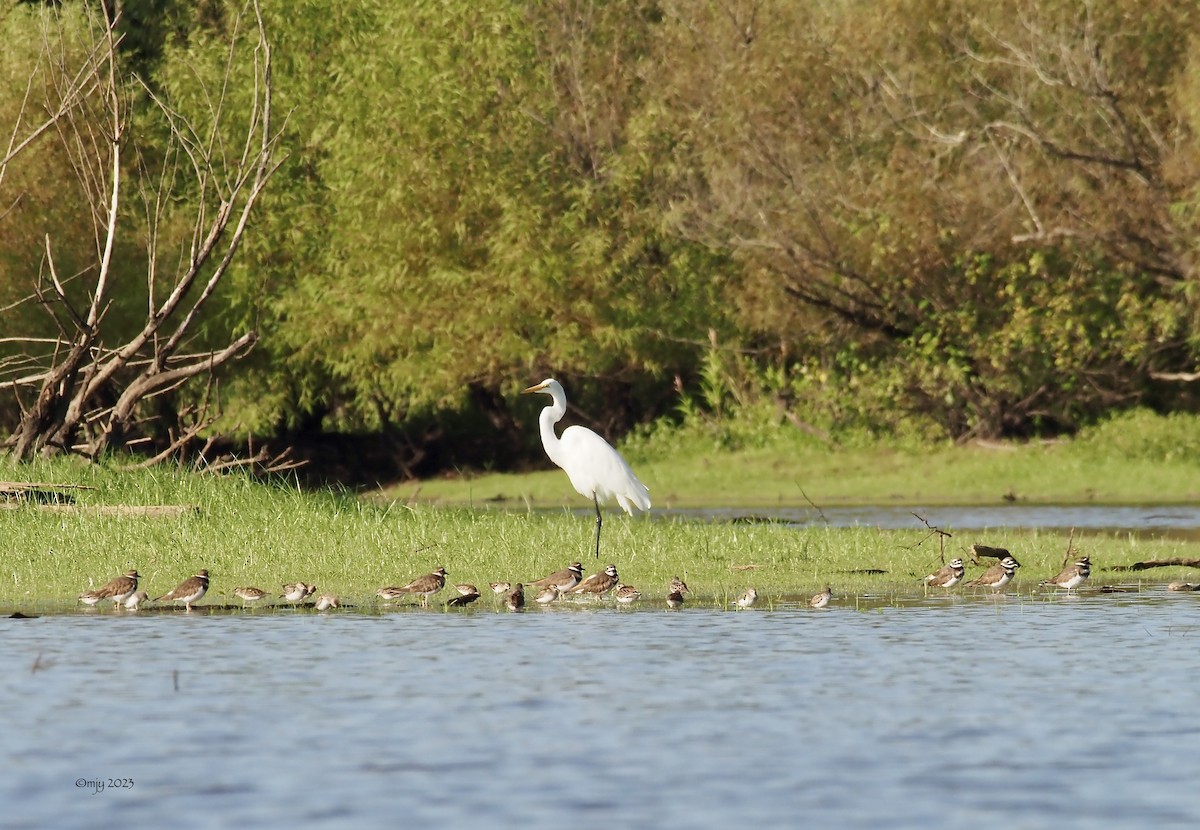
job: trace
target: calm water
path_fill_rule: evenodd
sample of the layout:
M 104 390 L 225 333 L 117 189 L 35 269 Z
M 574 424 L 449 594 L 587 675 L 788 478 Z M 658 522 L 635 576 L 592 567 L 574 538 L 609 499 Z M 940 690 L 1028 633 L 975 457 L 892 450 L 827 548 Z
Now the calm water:
M 801 826 L 979 828 L 1200 826 L 1197 684 L 1200 595 L 1153 592 L 1138 595 L 990 600 L 958 597 L 859 611 L 849 602 L 823 610 L 537 610 L 522 615 L 407 611 L 387 614 L 69 615 L 0 621 L 0 710 L 3 720 L 0 796 L 4 828 L 132 826 L 480 827 L 713 828 Z M 112 790 L 107 779 L 133 779 L 133 788 Z
M 734 521 L 778 521 L 801 526 L 829 525 L 835 527 L 877 527 L 885 529 L 919 529 L 924 526 L 915 513 L 938 527 L 977 530 L 1003 528 L 1075 529 L 1098 531 L 1113 531 L 1194 537 L 1200 530 L 1200 505 L 1031 505 L 1017 503 L 993 505 L 917 507 L 899 506 L 827 507 L 819 511 L 809 508 L 655 510 L 658 515 Z

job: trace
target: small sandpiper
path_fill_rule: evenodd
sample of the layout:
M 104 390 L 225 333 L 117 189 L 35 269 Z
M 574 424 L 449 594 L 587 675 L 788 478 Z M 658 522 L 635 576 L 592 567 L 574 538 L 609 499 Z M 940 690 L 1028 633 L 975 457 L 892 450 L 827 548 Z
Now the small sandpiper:
M 828 586 L 823 591 L 810 598 L 809 603 L 810 607 L 817 608 L 826 608 L 833 596 L 832 588 Z
M 315 607 L 317 611 L 325 611 L 339 607 L 339 601 L 337 597 L 331 594 L 323 594 L 315 601 Z
M 756 589 L 750 586 L 741 596 L 736 599 L 734 604 L 740 608 L 747 608 L 752 606 L 756 603 L 758 596 Z
M 626 585 L 622 583 L 618 583 L 615 590 L 615 597 L 618 603 L 625 604 L 630 604 L 637 600 L 640 596 L 640 592 L 632 585 Z
M 524 587 L 522 583 L 517 583 L 505 597 L 505 604 L 509 611 L 521 611 L 525 605 Z
M 233 589 L 233 594 L 237 597 L 243 600 L 244 606 L 248 604 L 258 603 L 268 596 L 267 592 L 259 588 L 252 586 L 245 586 L 243 587 L 237 587 Z

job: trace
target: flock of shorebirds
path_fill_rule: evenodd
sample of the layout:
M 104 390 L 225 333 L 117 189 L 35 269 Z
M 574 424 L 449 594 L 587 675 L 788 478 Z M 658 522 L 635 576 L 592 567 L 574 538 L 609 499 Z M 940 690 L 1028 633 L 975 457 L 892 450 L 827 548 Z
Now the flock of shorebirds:
M 611 594 L 619 605 L 627 605 L 639 600 L 643 594 L 633 586 L 620 581 L 616 565 L 610 564 L 603 570 L 584 578 L 583 563 L 573 562 L 565 568 L 528 583 L 493 582 L 488 585 L 510 611 L 520 611 L 526 605 L 526 589 L 537 589 L 532 601 L 541 604 L 554 603 L 566 597 L 604 597 Z M 81 593 L 78 600 L 93 607 L 108 599 L 119 609 L 137 610 L 143 601 L 181 604 L 188 610 L 207 593 L 210 584 L 208 570 L 202 570 L 182 582 L 173 590 L 152 599 L 139 586 L 139 573 L 130 569 L 99 588 Z M 987 588 L 997 595 L 1012 581 L 1020 563 L 1005 550 L 1004 555 L 977 577 L 964 582 L 966 571 L 963 559 L 957 558 L 923 578 L 925 587 L 948 589 L 961 584 L 966 587 Z M 382 587 L 375 593 L 381 600 L 392 602 L 407 597 L 416 597 L 422 606 L 428 606 L 430 598 L 445 588 L 448 573 L 443 566 L 402 585 Z M 294 604 L 306 601 L 316 593 L 316 586 L 302 582 L 284 584 L 279 595 L 251 586 L 234 588 L 232 593 L 247 606 L 275 598 Z M 1038 584 L 1072 592 L 1090 578 L 1091 566 L 1088 556 L 1083 556 L 1066 566 L 1055 576 Z M 457 594 L 444 603 L 449 607 L 467 606 L 479 599 L 482 593 L 474 584 L 454 584 Z M 665 602 L 669 608 L 681 608 L 689 586 L 676 576 L 667 587 Z M 737 608 L 748 608 L 756 604 L 759 595 L 753 586 L 730 603 Z M 340 607 L 338 597 L 324 592 L 313 603 L 318 612 Z M 830 586 L 808 600 L 812 608 L 825 608 L 834 596 Z M 1188 583 L 1171 583 L 1168 590 L 1193 590 Z
M 632 585 L 621 582 L 615 564 L 610 564 L 603 570 L 584 578 L 583 563 L 573 562 L 565 568 L 528 583 L 492 582 L 488 585 L 494 594 L 502 597 L 503 604 L 509 611 L 520 611 L 526 605 L 526 589 L 537 589 L 532 601 L 541 604 L 549 604 L 567 597 L 586 597 L 601 598 L 611 594 L 619 605 L 628 605 L 639 600 L 643 593 Z M 91 607 L 108 600 L 118 608 L 137 611 L 143 602 L 182 604 L 188 612 L 207 593 L 210 583 L 208 570 L 201 570 L 161 596 L 150 598 L 147 592 L 139 589 L 139 573 L 135 570 L 129 570 L 98 588 L 80 593 L 77 599 Z M 384 601 L 394 601 L 407 597 L 416 597 L 422 606 L 428 606 L 430 598 L 445 588 L 448 573 L 443 566 L 402 585 L 382 587 L 375 594 Z M 234 588 L 232 593 L 247 606 L 271 599 L 280 599 L 293 604 L 305 602 L 316 593 L 316 586 L 302 582 L 284 584 L 279 595 L 251 586 Z M 479 599 L 482 593 L 474 584 L 454 584 L 457 594 L 444 603 L 449 607 L 467 606 Z M 669 608 L 680 608 L 689 589 L 682 579 L 674 577 L 667 588 L 664 601 Z M 316 598 L 314 605 L 319 612 L 339 607 L 339 597 L 325 592 Z M 752 607 L 759 599 L 756 589 L 751 587 L 731 603 L 736 608 Z M 824 608 L 833 596 L 832 589 L 828 587 L 810 599 L 810 606 Z

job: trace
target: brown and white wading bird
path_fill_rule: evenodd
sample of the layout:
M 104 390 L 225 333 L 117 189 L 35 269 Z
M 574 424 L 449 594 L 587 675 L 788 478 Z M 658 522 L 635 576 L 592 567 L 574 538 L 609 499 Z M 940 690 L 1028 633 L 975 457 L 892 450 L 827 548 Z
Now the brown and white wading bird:
M 139 610 L 140 604 L 144 601 L 148 599 L 148 595 L 146 591 L 142 590 L 138 590 L 124 601 L 123 606 L 126 610 L 135 611 Z
M 498 581 L 489 583 L 491 590 L 498 595 L 504 594 L 511 590 L 512 587 L 510 583 L 505 581 Z
M 955 558 L 949 564 L 944 566 L 937 571 L 924 577 L 925 586 L 949 588 L 960 583 L 966 573 L 962 558 Z
M 672 579 L 670 586 L 670 592 L 675 593 L 688 593 L 689 589 L 686 583 L 677 576 Z
M 823 608 L 827 607 L 833 595 L 831 587 L 827 586 L 823 591 L 811 597 L 809 603 L 810 607 L 817 608 Z
M 324 611 L 339 607 L 339 601 L 337 597 L 331 594 L 323 594 L 315 601 L 315 607 L 317 611 Z
M 640 597 L 640 592 L 633 586 L 620 583 L 616 586 L 614 595 L 618 603 L 625 604 L 631 604 Z
M 524 587 L 522 583 L 517 583 L 505 597 L 505 604 L 509 611 L 517 612 L 522 610 L 525 604 Z
M 542 589 L 535 598 L 535 601 L 540 604 L 548 604 L 557 601 L 560 597 L 562 592 L 558 587 L 551 585 Z
M 1047 586 L 1066 589 L 1068 595 L 1074 589 L 1078 587 L 1090 577 L 1090 561 L 1088 557 L 1084 556 L 1072 564 L 1067 566 L 1057 575 L 1051 579 L 1041 582 L 1041 586 Z
M 612 590 L 618 583 L 618 573 L 615 564 L 609 564 L 604 571 L 592 575 L 583 580 L 568 593 L 596 596 L 600 596 Z
M 592 500 L 595 510 L 595 558 L 599 558 L 602 521 L 600 505 L 614 499 L 627 514 L 632 515 L 635 509 L 649 510 L 651 503 L 648 489 L 637 477 L 629 465 L 610 444 L 594 431 L 579 425 L 567 427 L 560 438 L 555 432 L 555 426 L 566 414 L 566 398 L 562 385 L 556 379 L 547 379 L 523 390 L 522 394 L 540 393 L 551 396 L 552 403 L 541 411 L 538 419 L 543 446 L 550 460 L 566 472 L 575 490 L 584 497 Z
M 740 608 L 748 608 L 752 606 L 757 602 L 758 596 L 756 589 L 752 586 L 734 601 L 735 605 Z
M 1011 556 L 1007 556 L 987 569 L 984 573 L 966 583 L 967 587 L 984 587 L 991 588 L 995 594 L 1002 590 L 1014 577 L 1016 569 L 1020 567 L 1020 563 Z
M 235 596 L 243 600 L 244 605 L 261 601 L 268 596 L 267 592 L 259 588 L 252 586 L 235 587 L 232 592 Z
M 681 607 L 684 603 L 683 591 L 673 590 L 667 595 L 666 600 L 668 607 L 673 609 Z
M 137 571 L 130 569 L 97 589 L 81 593 L 77 598 L 82 602 L 93 607 L 106 598 L 112 600 L 115 606 L 121 605 L 137 592 L 139 575 Z
M 526 583 L 529 587 L 545 588 L 554 587 L 564 593 L 575 587 L 582 580 L 583 568 L 582 563 L 574 562 L 564 569 L 552 573 L 541 579 Z
M 316 585 L 309 585 L 303 582 L 299 582 L 292 584 L 284 584 L 282 587 L 284 592 L 280 597 L 292 603 L 301 601 L 312 595 L 316 589 Z
M 403 586 L 382 588 L 376 594 L 385 599 L 395 599 L 406 594 L 415 594 L 420 596 L 422 605 L 427 606 L 429 597 L 444 588 L 447 573 L 444 567 L 438 567 L 432 572 L 416 579 Z
M 446 602 L 446 606 L 451 607 L 462 607 L 471 604 L 480 598 L 480 593 L 475 585 L 465 584 L 460 584 L 455 587 L 460 593 Z
M 204 596 L 209 586 L 209 575 L 207 569 L 202 569 L 195 575 L 185 580 L 173 590 L 168 593 L 158 597 L 153 601 L 158 602 L 164 601 L 183 602 L 188 613 L 192 610 L 192 605 Z

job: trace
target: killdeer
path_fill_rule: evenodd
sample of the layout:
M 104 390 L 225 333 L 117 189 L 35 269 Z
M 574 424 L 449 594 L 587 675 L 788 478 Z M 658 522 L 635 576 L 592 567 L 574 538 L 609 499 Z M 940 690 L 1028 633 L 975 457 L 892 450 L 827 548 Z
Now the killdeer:
M 831 587 L 827 586 L 823 591 L 813 596 L 809 601 L 809 605 L 814 608 L 825 608 L 829 603 L 833 596 Z
M 429 597 L 442 589 L 445 584 L 446 570 L 442 567 L 438 567 L 432 572 L 418 578 L 403 586 L 383 588 L 376 593 L 386 599 L 394 599 L 405 594 L 416 594 L 420 596 L 422 605 L 427 606 Z
M 284 593 L 280 596 L 289 602 L 296 603 L 312 595 L 316 589 L 316 585 L 309 585 L 303 582 L 298 582 L 294 584 L 286 584 L 282 586 Z
M 994 593 L 998 593 L 1013 579 L 1016 569 L 1020 567 L 1020 563 L 1011 556 L 1005 556 L 1001 561 L 993 565 L 978 577 L 966 583 L 967 587 L 987 587 L 992 589 Z
M 141 602 L 148 598 L 147 592 L 143 590 L 139 590 L 127 598 L 123 603 L 123 607 L 128 610 L 135 611 L 139 610 Z
M 505 598 L 505 604 L 509 611 L 521 611 L 525 604 L 524 587 L 522 583 L 517 583 L 508 593 Z
M 666 596 L 666 601 L 669 608 L 680 608 L 684 603 L 684 597 L 682 591 L 673 590 Z
M 459 595 L 452 598 L 446 602 L 446 606 L 451 607 L 460 607 L 468 605 L 474 602 L 480 598 L 480 593 L 473 585 L 456 585 L 455 587 L 460 591 Z M 462 588 L 469 588 L 469 591 L 463 591 Z
M 632 585 L 626 585 L 622 583 L 618 583 L 615 590 L 615 596 L 618 603 L 625 604 L 630 604 L 637 600 L 640 596 L 640 592 Z
M 1049 586 L 1066 589 L 1068 594 L 1089 578 L 1090 574 L 1090 561 L 1088 557 L 1084 556 L 1071 565 L 1066 567 L 1052 579 L 1041 582 L 1041 586 Z
M 541 590 L 535 598 L 535 601 L 540 604 L 546 604 L 554 602 L 560 598 L 562 592 L 556 585 L 549 585 Z
M 689 593 L 689 588 L 685 582 L 676 576 L 672 579 L 670 587 L 670 593 Z
M 583 580 L 568 592 L 574 594 L 584 594 L 596 596 L 601 596 L 614 588 L 618 583 L 618 573 L 615 564 L 609 564 L 604 571 L 590 576 Z
M 259 588 L 251 586 L 235 587 L 233 593 L 236 597 L 241 598 L 245 604 L 252 603 L 256 603 L 264 599 L 268 596 L 267 592 Z
M 209 577 L 207 569 L 202 569 L 195 575 L 185 580 L 171 592 L 156 598 L 154 602 L 160 602 L 165 600 L 184 603 L 186 610 L 190 612 L 193 604 L 203 597 L 209 586 Z
M 924 581 L 927 586 L 949 588 L 957 584 L 963 579 L 965 572 L 964 564 L 962 558 L 955 558 L 949 564 L 944 566 L 937 571 L 924 577 Z
M 137 591 L 139 575 L 136 570 L 129 570 L 120 576 L 116 577 L 97 589 L 81 593 L 78 599 L 88 605 L 94 606 L 104 599 L 111 599 L 115 606 L 122 604 Z
M 512 586 L 509 582 L 499 581 L 489 583 L 491 589 L 496 595 L 504 594 L 511 590 Z
M 316 600 L 315 607 L 317 611 L 325 611 L 330 609 L 339 607 L 339 601 L 337 597 L 331 594 L 323 594 Z
M 758 596 L 756 589 L 751 587 L 735 600 L 734 604 L 740 608 L 746 608 L 750 607 L 756 603 Z
M 566 568 L 550 574 L 538 580 L 526 584 L 530 587 L 545 588 L 554 586 L 564 593 L 570 590 L 580 583 L 583 577 L 583 567 L 581 563 L 575 561 Z

